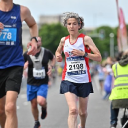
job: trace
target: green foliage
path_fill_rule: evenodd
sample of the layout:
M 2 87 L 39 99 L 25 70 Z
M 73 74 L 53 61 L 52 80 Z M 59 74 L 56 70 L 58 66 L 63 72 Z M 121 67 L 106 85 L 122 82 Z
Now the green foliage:
M 60 42 L 61 38 L 68 35 L 68 33 L 67 29 L 60 24 L 59 23 L 57 24 L 48 24 L 42 25 L 40 30 L 39 31 L 39 35 L 42 39 L 42 46 L 50 50 L 51 50 L 54 54 Z
M 102 31 L 103 37 L 104 38 L 97 38 L 99 37 L 95 38 L 92 37 L 93 40 L 99 50 L 100 51 L 103 58 L 110 55 L 110 35 L 109 37 L 110 33 L 114 33 L 114 46 L 117 46 L 117 33 L 116 35 L 117 31 L 115 28 L 112 28 L 108 26 L 102 26 L 98 28 L 95 30 L 95 31 L 100 34 Z

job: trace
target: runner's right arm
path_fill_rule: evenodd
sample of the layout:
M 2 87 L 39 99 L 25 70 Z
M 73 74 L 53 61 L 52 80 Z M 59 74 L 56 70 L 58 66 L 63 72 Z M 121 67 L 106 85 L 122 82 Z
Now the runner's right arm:
M 61 40 L 57 49 L 55 53 L 56 59 L 59 63 L 60 62 L 62 61 L 62 56 L 61 56 L 64 44 L 65 38 L 64 36 L 62 39 L 61 37 Z

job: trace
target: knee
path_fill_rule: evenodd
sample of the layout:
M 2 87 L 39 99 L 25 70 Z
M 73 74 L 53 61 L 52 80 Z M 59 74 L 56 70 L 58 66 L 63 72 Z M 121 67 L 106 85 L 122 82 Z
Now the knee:
M 45 108 L 46 104 L 46 100 L 38 100 L 38 104 L 43 107 L 44 106 Z
M 78 111 L 77 108 L 72 108 L 69 110 L 69 114 L 72 115 L 76 115 L 77 116 L 78 115 Z
M 16 112 L 16 105 L 13 103 L 7 103 L 7 105 L 5 107 L 5 112 L 8 113 L 12 113 Z
M 87 111 L 79 111 L 79 115 L 82 117 L 87 117 L 87 113 L 88 115 Z

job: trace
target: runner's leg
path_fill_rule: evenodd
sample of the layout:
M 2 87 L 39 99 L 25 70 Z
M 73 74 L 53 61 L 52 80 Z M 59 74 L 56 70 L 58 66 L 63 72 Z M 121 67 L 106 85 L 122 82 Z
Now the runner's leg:
M 41 119 L 45 119 L 47 115 L 47 103 L 45 97 L 41 96 L 38 96 L 37 99 L 38 104 L 41 106 Z
M 81 128 L 85 128 L 86 119 L 87 117 L 87 107 L 88 101 L 88 97 L 85 98 L 79 97 L 79 114 L 81 122 L 80 121 L 81 127 Z
M 41 96 L 37 96 L 37 101 L 39 105 L 45 108 L 47 105 L 46 99 L 45 98 Z
M 16 112 L 16 102 L 18 94 L 17 92 L 13 91 L 7 91 L 6 96 L 5 109 L 6 115 L 6 119 L 5 128 L 17 128 L 18 126 L 18 122 Z
M 5 124 L 6 117 L 5 114 L 5 96 L 2 98 L 0 98 L 0 124 L 1 128 L 4 128 Z
M 39 113 L 38 109 L 37 98 L 33 98 L 35 99 L 31 100 L 31 108 L 33 116 L 36 122 L 37 120 L 38 122 Z
M 65 95 L 69 109 L 68 123 L 69 128 L 76 128 L 77 126 L 77 117 L 78 113 L 77 106 L 77 98 L 75 94 L 68 92 L 66 93 L 65 94 Z

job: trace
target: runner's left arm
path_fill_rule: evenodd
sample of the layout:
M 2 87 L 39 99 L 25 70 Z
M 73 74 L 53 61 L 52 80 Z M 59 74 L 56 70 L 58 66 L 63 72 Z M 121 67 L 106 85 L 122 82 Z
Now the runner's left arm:
M 98 49 L 91 38 L 89 36 L 85 36 L 84 38 L 84 42 L 85 46 L 91 49 L 92 53 L 88 53 L 87 58 L 92 59 L 92 60 L 100 62 L 102 59 L 102 57 L 99 50 Z M 84 52 L 84 54 L 85 54 L 85 53 Z
M 24 70 L 28 68 L 28 62 L 27 55 L 28 57 L 27 52 L 27 50 L 23 55 L 25 63 L 24 64 Z
M 35 20 L 31 14 L 30 10 L 26 7 L 25 6 L 21 6 L 21 20 L 24 21 L 25 21 L 29 28 L 31 37 L 38 37 L 38 28 Z M 28 43 L 27 47 L 29 48 L 30 45 L 31 47 L 31 48 L 29 52 L 26 54 L 31 55 L 35 55 L 37 51 L 36 52 L 37 48 L 37 43 L 35 39 L 32 40 L 32 41 Z
M 49 52 L 49 56 L 50 58 L 52 57 L 52 59 L 50 61 L 48 65 L 48 72 L 47 73 L 48 75 L 51 75 L 52 72 L 52 69 L 55 67 L 56 59 L 55 59 L 55 56 L 51 52 Z M 51 55 L 50 55 L 51 54 Z M 51 57 L 50 56 L 51 56 Z

